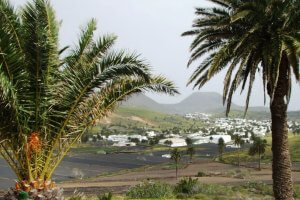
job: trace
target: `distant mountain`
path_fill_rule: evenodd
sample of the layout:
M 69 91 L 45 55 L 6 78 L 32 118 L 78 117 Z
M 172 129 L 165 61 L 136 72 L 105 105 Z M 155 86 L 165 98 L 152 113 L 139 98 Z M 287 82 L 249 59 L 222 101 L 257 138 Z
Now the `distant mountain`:
M 180 115 L 188 113 L 201 112 L 210 113 L 217 117 L 224 117 L 226 106 L 223 106 L 223 100 L 222 95 L 212 92 L 196 92 L 186 98 L 179 103 L 171 104 L 161 104 L 155 101 L 149 97 L 143 94 L 136 95 L 132 97 L 122 104 L 122 107 L 128 109 L 133 108 L 133 110 L 147 110 L 153 112 L 163 113 L 168 114 L 180 114 Z M 251 107 L 248 109 L 247 118 L 250 119 L 258 119 L 256 120 L 270 119 L 270 113 L 268 108 L 260 106 L 261 107 Z M 244 107 L 238 105 L 234 103 L 232 103 L 230 115 L 232 117 L 244 117 Z M 300 121 L 300 111 L 294 111 L 288 113 L 289 120 Z
M 175 113 L 181 114 L 195 112 L 203 112 L 212 113 L 225 111 L 225 107 L 223 105 L 223 98 L 220 94 L 213 92 L 196 92 L 189 96 L 179 103 L 175 104 L 167 105 L 163 105 L 169 108 L 170 110 L 174 110 Z M 232 108 L 237 109 L 239 108 L 236 104 L 232 103 Z
M 194 112 L 205 112 L 210 113 L 221 112 L 225 111 L 225 107 L 223 105 L 222 101 L 222 97 L 220 94 L 212 92 L 198 92 L 194 93 L 179 103 L 173 104 L 161 104 L 155 101 L 143 94 L 136 95 L 132 97 L 121 105 L 132 107 L 144 108 L 156 111 L 168 113 L 178 114 L 182 114 Z M 232 106 L 233 109 L 239 109 L 239 106 L 233 103 Z

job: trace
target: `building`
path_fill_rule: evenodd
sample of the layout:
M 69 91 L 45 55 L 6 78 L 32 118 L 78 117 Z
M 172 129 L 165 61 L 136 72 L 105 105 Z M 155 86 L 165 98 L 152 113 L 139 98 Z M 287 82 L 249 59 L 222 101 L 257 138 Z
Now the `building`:
M 174 147 L 178 147 L 187 146 L 185 139 L 181 138 L 166 138 L 168 139 L 163 139 L 159 141 L 159 144 L 163 145 L 167 145 L 165 143 L 166 141 L 170 141 L 173 143 L 169 146 Z

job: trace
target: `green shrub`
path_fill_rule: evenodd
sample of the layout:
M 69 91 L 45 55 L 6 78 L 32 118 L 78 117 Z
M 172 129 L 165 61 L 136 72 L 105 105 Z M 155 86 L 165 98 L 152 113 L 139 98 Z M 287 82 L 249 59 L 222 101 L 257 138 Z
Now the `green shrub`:
M 74 191 L 73 195 L 67 200 L 84 200 L 85 198 L 84 199 L 84 194 L 82 193 L 78 193 L 77 189 L 76 191 Z
M 27 192 L 23 191 L 21 191 L 18 196 L 18 200 L 27 200 L 29 198 L 29 194 Z
M 199 171 L 197 175 L 197 177 L 204 177 L 208 175 L 205 173 L 205 172 Z
M 82 200 L 85 198 L 83 196 L 79 195 L 74 195 L 70 197 L 69 200 Z
M 99 194 L 97 197 L 98 200 L 112 200 L 112 196 L 113 196 L 111 192 L 108 193 L 106 194 L 107 193 L 103 194 Z
M 271 195 L 272 197 L 273 193 L 272 187 L 264 183 L 260 182 L 248 182 L 243 185 L 243 187 L 249 190 L 254 193 L 264 195 Z
M 195 179 L 189 178 L 187 179 L 183 179 L 177 184 L 175 188 L 175 192 L 179 194 L 181 193 L 191 195 L 199 193 L 199 192 L 201 188 L 200 184 L 198 180 L 199 179 Z
M 141 199 L 148 198 L 169 198 L 174 196 L 173 191 L 173 187 L 170 185 L 165 183 L 157 182 L 144 182 L 140 184 L 130 188 L 126 195 L 127 197 L 134 198 L 143 198 Z

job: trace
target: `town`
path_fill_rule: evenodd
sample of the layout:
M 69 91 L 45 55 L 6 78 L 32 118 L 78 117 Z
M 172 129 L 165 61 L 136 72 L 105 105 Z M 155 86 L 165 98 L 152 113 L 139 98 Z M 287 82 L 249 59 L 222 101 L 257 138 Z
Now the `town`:
M 173 147 L 178 147 L 187 146 L 186 141 L 187 137 L 191 139 L 195 145 L 210 143 L 218 144 L 219 139 L 222 138 L 225 143 L 227 148 L 238 148 L 238 146 L 234 145 L 233 138 L 235 135 L 239 135 L 245 143 L 252 144 L 252 136 L 263 137 L 271 131 L 271 124 L 270 120 L 250 120 L 239 118 L 215 118 L 211 115 L 206 113 L 190 113 L 185 115 L 185 118 L 192 120 L 200 120 L 205 125 L 195 132 L 187 131 L 175 131 L 169 130 L 164 132 L 160 132 L 152 130 L 146 130 L 139 134 L 120 134 L 104 135 L 100 133 L 96 134 L 85 135 L 82 142 L 87 143 L 95 143 L 103 141 L 107 141 L 110 145 L 119 147 L 132 146 L 136 146 L 140 144 L 146 144 L 153 145 L 158 144 Z M 295 134 L 300 133 L 300 122 L 290 121 L 288 123 L 289 131 Z

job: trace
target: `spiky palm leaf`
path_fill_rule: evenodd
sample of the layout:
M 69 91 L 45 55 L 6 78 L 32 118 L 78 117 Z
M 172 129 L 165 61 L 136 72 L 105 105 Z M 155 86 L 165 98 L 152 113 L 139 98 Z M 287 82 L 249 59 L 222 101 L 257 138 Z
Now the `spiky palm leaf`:
M 208 57 L 196 68 L 188 83 L 200 88 L 216 74 L 223 70 L 228 69 L 224 82 L 224 104 L 227 100 L 227 110 L 226 114 L 228 115 L 230 108 L 232 96 L 239 87 L 244 90 L 248 81 L 248 90 L 245 113 L 246 114 L 248 107 L 252 88 L 255 78 L 257 72 L 261 71 L 264 84 L 264 88 L 267 89 L 272 101 L 277 84 L 279 73 L 279 68 L 282 56 L 288 57 L 289 67 L 289 80 L 293 72 L 297 81 L 300 81 L 299 76 L 299 68 L 300 14 L 298 11 L 300 7 L 300 1 L 256 0 L 246 0 L 242 1 L 234 0 L 208 0 L 218 5 L 218 7 L 210 8 L 196 8 L 196 15 L 199 17 L 194 21 L 193 30 L 183 33 L 183 36 L 194 36 L 195 38 L 191 46 L 192 53 L 188 66 L 204 56 Z M 290 89 L 286 93 L 287 100 L 289 100 L 290 94 Z
M 0 136 L 1 154 L 8 162 L 20 180 L 26 180 L 30 181 L 38 179 L 49 180 L 58 165 L 70 149 L 93 124 L 114 110 L 120 102 L 126 99 L 133 94 L 145 91 L 149 91 L 165 93 L 172 95 L 178 93 L 174 85 L 163 77 L 151 75 L 150 66 L 134 54 L 129 54 L 124 51 L 112 51 L 116 39 L 115 35 L 106 35 L 94 40 L 94 33 L 96 29 L 96 20 L 92 20 L 81 31 L 78 45 L 71 49 L 67 47 L 59 50 L 58 39 L 59 24 L 56 19 L 54 10 L 47 0 L 36 0 L 26 4 L 18 13 L 7 0 L 0 0 Z M 36 147 L 36 151 L 32 150 L 33 139 L 40 144 L 41 148 Z

